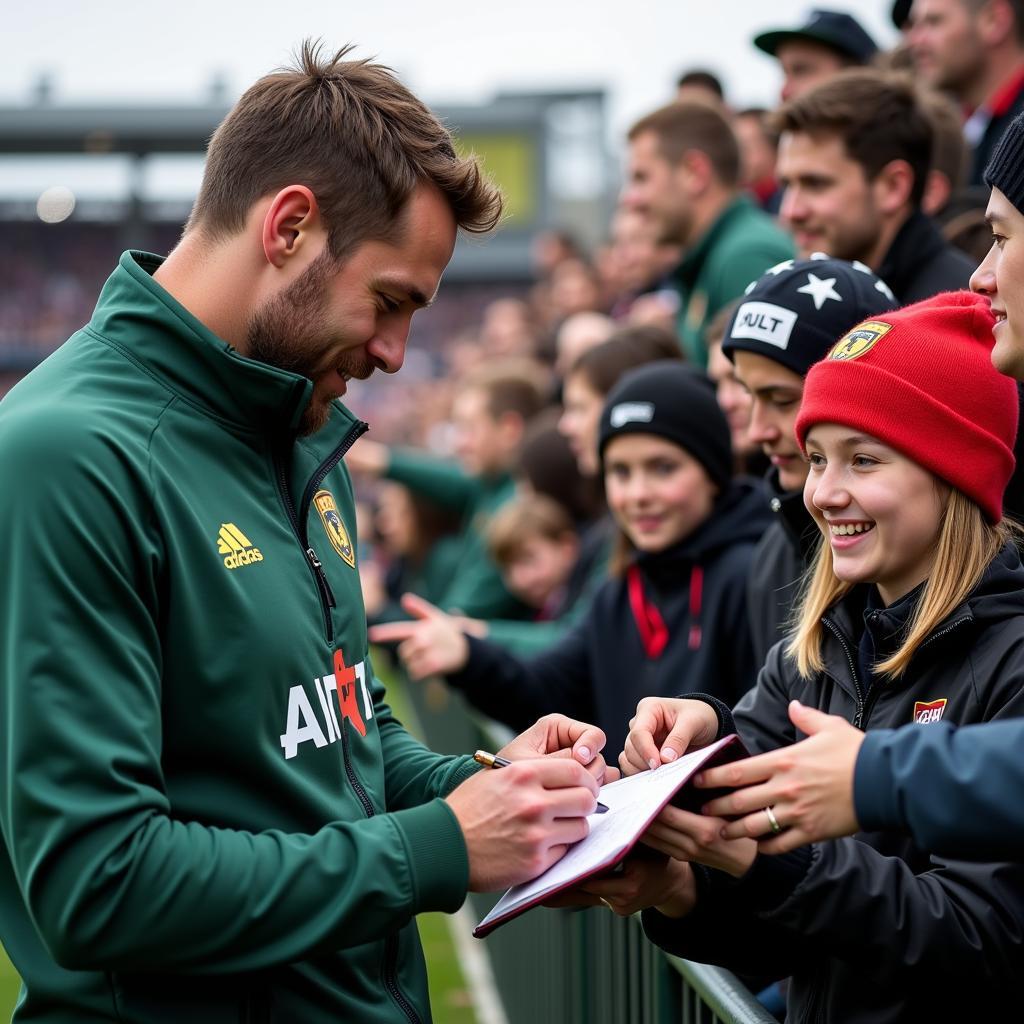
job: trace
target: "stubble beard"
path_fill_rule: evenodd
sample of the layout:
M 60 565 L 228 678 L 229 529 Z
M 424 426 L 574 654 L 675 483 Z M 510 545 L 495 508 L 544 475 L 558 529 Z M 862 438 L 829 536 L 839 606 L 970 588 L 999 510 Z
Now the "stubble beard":
M 338 264 L 325 250 L 293 284 L 253 313 L 247 328 L 247 357 L 285 371 L 306 377 L 314 382 L 314 391 L 299 421 L 298 434 L 306 436 L 322 429 L 329 420 L 333 397 L 316 394 L 317 377 L 334 370 L 351 378 L 366 379 L 375 369 L 365 357 L 354 351 L 341 353 L 331 366 L 324 367 L 324 357 L 337 343 L 336 332 L 332 332 L 326 316 L 326 283 Z

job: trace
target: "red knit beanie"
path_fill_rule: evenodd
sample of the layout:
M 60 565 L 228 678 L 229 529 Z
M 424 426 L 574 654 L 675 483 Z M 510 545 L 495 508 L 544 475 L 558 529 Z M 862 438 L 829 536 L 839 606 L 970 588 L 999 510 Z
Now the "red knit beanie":
M 804 453 L 807 433 L 815 423 L 838 423 L 858 429 L 895 448 L 974 500 L 992 523 L 1001 520 L 1003 494 L 1014 467 L 1013 451 L 1018 421 L 1018 399 L 1015 381 L 997 372 L 990 362 L 994 318 L 987 298 L 965 291 L 946 293 L 864 321 L 851 330 L 808 372 L 796 425 L 797 439 Z

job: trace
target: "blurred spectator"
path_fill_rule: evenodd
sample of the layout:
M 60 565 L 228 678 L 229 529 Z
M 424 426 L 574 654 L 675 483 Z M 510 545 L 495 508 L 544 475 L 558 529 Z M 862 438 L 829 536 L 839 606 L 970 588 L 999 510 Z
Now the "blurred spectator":
M 773 214 L 777 214 L 781 200 L 781 193 L 776 176 L 777 138 L 768 126 L 768 111 L 763 108 L 753 107 L 741 110 L 733 118 L 733 129 L 739 145 L 741 157 L 741 185 L 754 196 L 761 208 Z
M 933 217 L 948 242 L 965 253 L 977 265 L 983 260 L 992 242 L 991 228 L 984 217 L 989 189 L 966 186 L 971 154 L 962 133 L 960 114 L 955 104 L 947 95 L 928 88 L 920 88 L 919 101 L 933 128 L 932 162 L 922 203 L 922 211 Z
M 583 259 L 574 258 L 561 261 L 551 272 L 548 291 L 550 314 L 554 323 L 559 325 L 568 317 L 581 312 L 603 311 L 604 305 L 601 283 L 595 269 Z
M 441 600 L 457 564 L 459 553 L 457 516 L 424 495 L 414 493 L 401 484 L 385 481 L 377 488 L 377 499 L 372 531 L 360 531 L 360 537 L 376 537 L 369 558 L 360 558 L 360 577 L 368 621 L 386 621 L 402 615 L 399 600 L 404 591 L 412 591 L 434 601 Z
M 536 354 L 537 342 L 537 333 L 528 304 L 520 299 L 505 298 L 492 301 L 484 311 L 478 338 L 484 357 L 532 357 Z
M 569 579 L 577 559 L 579 542 L 568 512 L 554 500 L 544 495 L 534 495 L 515 499 L 496 513 L 488 528 L 487 536 L 489 551 L 500 570 L 506 586 L 513 595 L 536 612 L 535 621 L 549 621 L 563 614 Z
M 723 86 L 717 75 L 705 69 L 691 69 L 682 73 L 678 79 L 676 98 L 678 102 L 701 102 L 724 110 L 726 106 Z
M 641 119 L 630 129 L 628 178 L 622 200 L 624 205 L 645 215 L 656 228 L 658 242 L 682 245 L 685 255 L 673 278 L 680 295 L 681 307 L 677 328 L 686 357 L 703 368 L 707 360 L 702 336 L 711 318 L 766 268 L 792 255 L 791 242 L 769 217 L 739 191 L 740 153 L 731 128 L 720 113 L 705 105 L 676 103 L 662 108 Z
M 562 229 L 549 229 L 541 231 L 534 236 L 531 246 L 531 256 L 534 275 L 539 280 L 545 280 L 550 277 L 556 266 L 566 260 L 584 258 L 585 254 L 577 239 L 569 231 Z
M 878 50 L 875 42 L 854 17 L 846 13 L 823 9 L 811 10 L 807 23 L 795 28 L 770 30 L 760 33 L 754 39 L 754 45 L 779 61 L 784 76 L 780 97 L 784 102 L 796 98 L 846 68 L 870 64 Z
M 456 431 L 457 465 L 417 451 L 398 449 L 362 438 L 345 457 L 352 472 L 395 480 L 455 512 L 461 521 L 459 558 L 439 602 L 442 607 L 475 617 L 522 617 L 526 610 L 508 593 L 492 560 L 488 557 L 483 535 L 490 517 L 514 495 L 514 482 L 511 474 L 527 422 L 541 409 L 546 385 L 542 374 L 533 362 L 505 360 L 481 368 L 459 384 L 452 410 Z
M 1008 124 L 1024 107 L 1024 5 L 1018 0 L 913 0 L 909 42 L 915 66 L 920 77 L 933 87 L 949 92 L 960 104 L 967 118 L 964 128 L 965 137 L 974 152 L 969 181 L 971 185 L 983 185 L 982 175 L 995 144 Z
M 610 316 L 614 319 L 624 319 L 630 316 L 637 301 L 652 295 L 656 297 L 664 319 L 673 327 L 679 308 L 678 294 L 666 280 L 681 260 L 681 248 L 677 245 L 658 242 L 656 227 L 647 216 L 635 210 L 620 206 L 613 217 L 611 225 L 611 240 L 604 266 L 606 290 L 612 301 Z
M 753 400 L 750 394 L 738 380 L 733 362 L 721 351 L 724 337 L 741 300 L 735 300 L 720 311 L 709 326 L 706 337 L 709 356 L 707 370 L 708 375 L 715 385 L 718 404 L 726 416 L 731 435 L 735 475 L 761 476 L 767 471 L 769 464 L 758 443 L 749 441 L 748 431 Z
M 819 251 L 844 260 L 862 262 L 876 272 L 904 304 L 944 291 L 966 287 L 974 266 L 964 254 L 948 245 L 935 224 L 920 210 L 931 160 L 933 131 L 909 79 L 872 70 L 853 70 L 840 74 L 781 108 L 772 118 L 780 133 L 778 174 L 785 190 L 780 217 L 793 231 L 799 253 L 805 257 Z M 823 290 L 821 303 L 832 298 Z
M 556 351 L 555 372 L 559 380 L 563 380 L 569 368 L 586 351 L 608 340 L 615 329 L 615 323 L 611 318 L 603 314 L 594 312 L 579 312 L 565 319 L 556 334 Z
M 622 327 L 606 342 L 584 353 L 571 367 L 565 380 L 563 391 L 563 412 L 558 429 L 568 440 L 581 474 L 586 477 L 596 477 L 599 471 L 597 447 L 598 427 L 605 397 L 621 376 L 630 369 L 648 362 L 682 357 L 672 331 L 650 326 Z

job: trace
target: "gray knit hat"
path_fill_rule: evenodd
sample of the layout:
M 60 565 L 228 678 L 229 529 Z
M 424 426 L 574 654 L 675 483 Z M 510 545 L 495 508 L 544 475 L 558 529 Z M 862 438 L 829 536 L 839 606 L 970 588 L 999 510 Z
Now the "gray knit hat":
M 1008 126 L 996 145 L 984 174 L 985 183 L 991 187 L 999 189 L 1017 210 L 1024 214 L 1024 114 L 1020 114 Z

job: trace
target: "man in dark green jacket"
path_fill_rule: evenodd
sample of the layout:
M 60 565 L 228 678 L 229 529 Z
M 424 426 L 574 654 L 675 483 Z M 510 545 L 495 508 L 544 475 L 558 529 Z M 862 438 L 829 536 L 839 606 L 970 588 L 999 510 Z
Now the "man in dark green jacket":
M 471 758 L 436 756 L 412 739 L 393 717 L 369 661 L 355 552 L 353 497 L 342 457 L 364 428 L 338 401 L 351 379 L 401 367 L 411 315 L 434 295 L 460 227 L 485 231 L 500 214 L 500 198 L 424 106 L 379 65 L 327 57 L 307 43 L 296 68 L 267 76 L 247 91 L 212 139 L 202 188 L 181 243 L 167 259 L 127 252 L 108 281 L 90 322 L 0 403 L 0 769 L 0 939 L 25 982 L 14 1020 L 41 1022 L 409 1022 L 430 1020 L 424 965 L 413 918 L 419 911 L 457 909 L 469 888 L 492 890 L 537 874 L 584 834 L 602 769 L 600 733 L 564 719 L 541 722 L 505 749 L 514 764 L 500 772 L 475 772 Z
M 716 109 L 697 103 L 673 103 L 642 118 L 630 129 L 627 179 L 622 198 L 623 205 L 644 215 L 656 230 L 658 242 L 683 246 L 683 259 L 671 279 L 681 298 L 677 330 L 685 357 L 703 368 L 708 361 L 704 335 L 715 315 L 767 269 L 794 256 L 792 240 L 739 189 L 740 153 L 732 128 Z

